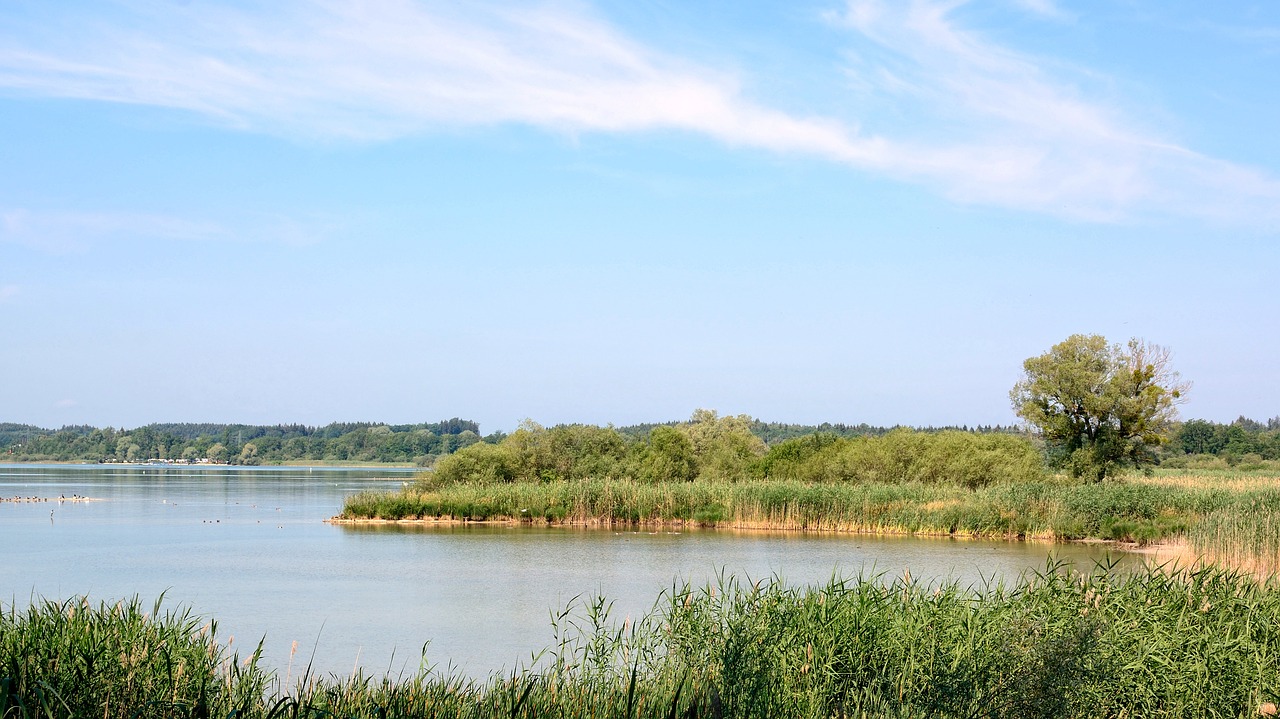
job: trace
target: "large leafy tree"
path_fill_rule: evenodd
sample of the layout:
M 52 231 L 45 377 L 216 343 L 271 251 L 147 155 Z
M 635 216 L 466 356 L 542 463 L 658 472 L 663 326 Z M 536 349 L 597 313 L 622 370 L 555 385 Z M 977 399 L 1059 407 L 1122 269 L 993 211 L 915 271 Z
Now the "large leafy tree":
M 1189 387 L 1170 366 L 1170 350 L 1135 338 L 1125 346 L 1110 344 L 1100 335 L 1073 335 L 1042 355 L 1024 361 L 1024 375 L 1010 393 L 1014 411 L 1044 437 L 1053 465 L 1066 468 L 1074 476 L 1099 481 L 1126 468 L 1148 466 L 1156 461 L 1155 449 L 1167 441 L 1176 415 L 1176 406 L 1182 402 Z

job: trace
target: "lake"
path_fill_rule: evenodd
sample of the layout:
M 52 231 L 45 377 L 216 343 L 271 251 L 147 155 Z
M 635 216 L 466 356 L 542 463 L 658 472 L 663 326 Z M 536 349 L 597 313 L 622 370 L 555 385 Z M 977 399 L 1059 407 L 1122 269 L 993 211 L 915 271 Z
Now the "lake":
M 578 597 L 605 596 L 613 600 L 616 620 L 644 613 L 677 581 L 705 585 L 723 572 L 752 580 L 776 576 L 791 584 L 823 583 L 835 573 L 900 575 L 908 569 L 917 581 L 1013 579 L 1028 569 L 1043 568 L 1049 554 L 1087 566 L 1107 555 L 1104 547 L 1010 542 L 719 531 L 680 532 L 503 526 L 331 525 L 322 521 L 336 514 L 348 494 L 369 489 L 392 490 L 413 479 L 413 470 L 378 469 L 32 465 L 0 465 L 0 497 L 41 497 L 48 502 L 0 502 L 0 604 L 24 607 L 33 601 L 85 595 L 96 601 L 139 596 L 149 603 L 163 594 L 166 608 L 186 607 L 217 620 L 219 636 L 246 655 L 263 639 L 265 664 L 296 676 L 309 660 L 323 673 L 349 674 L 357 665 L 372 673 L 416 671 L 426 645 L 426 660 L 442 669 L 450 665 L 476 676 L 515 667 L 552 642 L 550 615 Z M 99 501 L 57 502 L 74 494 Z

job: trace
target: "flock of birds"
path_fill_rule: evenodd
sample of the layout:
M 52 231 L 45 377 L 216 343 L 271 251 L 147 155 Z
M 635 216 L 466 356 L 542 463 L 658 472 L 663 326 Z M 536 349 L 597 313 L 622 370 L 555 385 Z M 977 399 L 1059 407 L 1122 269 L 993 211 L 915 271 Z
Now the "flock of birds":
M 88 502 L 96 500 L 76 494 L 70 496 L 62 495 L 56 497 L 24 496 L 0 497 L 0 503 L 39 503 Z M 204 519 L 200 521 L 205 524 L 220 524 L 222 519 Z M 160 502 L 173 507 L 179 506 L 176 502 L 171 502 L 166 499 Z M 54 523 L 54 510 L 50 509 L 50 523 Z M 275 512 L 281 512 L 283 507 L 274 507 Z M 278 524 L 277 529 L 284 529 L 283 524 Z M 257 520 L 256 524 L 262 524 L 261 520 Z M 254 504 L 252 508 L 256 509 L 258 505 Z
M 62 495 L 56 498 L 48 497 L 28 496 L 0 497 L 0 502 L 17 503 L 68 502 L 81 502 L 94 501 L 90 498 L 81 496 L 77 494 L 74 494 L 69 497 Z

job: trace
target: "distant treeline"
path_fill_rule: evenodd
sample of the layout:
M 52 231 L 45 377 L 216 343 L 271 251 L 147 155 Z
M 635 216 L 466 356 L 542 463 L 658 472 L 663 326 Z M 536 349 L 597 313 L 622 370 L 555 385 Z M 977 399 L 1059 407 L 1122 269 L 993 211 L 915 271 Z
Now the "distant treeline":
M 26 425 L 0 423 L 0 456 L 15 461 L 64 461 L 139 462 L 161 460 L 253 465 L 257 464 L 304 461 L 413 462 L 426 465 L 438 457 L 481 441 L 477 422 L 455 418 L 433 423 L 390 425 L 371 423 L 335 423 L 320 427 L 291 425 L 193 424 L 153 424 L 134 429 L 97 428 L 81 425 L 52 430 Z
M 262 425 L 194 423 L 156 423 L 133 429 L 71 425 L 55 430 L 24 424 L 0 423 L 0 458 L 12 461 L 60 461 L 133 462 L 153 460 L 204 461 L 231 464 L 262 464 L 303 461 L 410 462 L 425 466 L 472 444 L 500 445 L 510 436 L 500 431 L 481 437 L 478 422 L 457 418 L 431 423 L 389 425 L 369 422 L 333 423 L 319 427 L 296 424 Z M 1231 464 L 1280 459 L 1280 416 L 1261 422 L 1243 417 L 1226 424 L 1197 419 L 1178 424 L 1161 454 L 1162 461 L 1176 467 L 1201 454 Z M 820 443 L 835 438 L 879 437 L 908 428 L 836 423 L 813 425 L 774 423 L 742 416 L 734 418 L 737 429 L 758 439 L 766 450 L 808 436 Z M 660 446 L 667 429 L 687 428 L 708 417 L 696 414 L 691 420 L 640 424 L 608 429 L 609 441 L 633 447 L 652 444 L 655 429 Z M 984 425 L 913 428 L 924 433 L 1019 434 L 1022 430 L 1014 426 Z M 560 425 L 581 432 L 584 425 Z
M 71 425 L 55 430 L 24 424 L 0 423 L 0 458 L 13 461 L 143 462 L 153 460 L 208 462 L 249 465 L 304 461 L 409 462 L 428 467 L 437 459 L 478 442 L 496 446 L 509 436 L 499 431 L 482 437 L 477 422 L 456 418 L 434 423 L 389 425 L 374 423 L 333 423 L 318 428 L 299 424 L 259 425 L 199 423 L 156 423 L 133 429 Z M 902 428 L 825 423 L 818 425 L 786 424 L 747 419 L 749 431 L 768 446 L 816 434 L 847 438 L 884 435 Z M 654 428 L 690 425 L 691 421 L 650 423 L 608 429 L 627 441 L 647 440 Z M 1016 432 L 1014 427 L 973 427 L 976 432 Z M 966 427 L 924 428 L 924 431 L 970 430 Z
M 1181 454 L 1190 455 L 1211 455 L 1223 458 L 1233 464 L 1239 461 L 1248 462 L 1255 458 L 1269 460 L 1280 459 L 1280 416 L 1274 417 L 1263 423 L 1242 416 L 1227 425 L 1203 420 L 1190 420 L 1179 425 L 1166 448 L 1166 456 Z

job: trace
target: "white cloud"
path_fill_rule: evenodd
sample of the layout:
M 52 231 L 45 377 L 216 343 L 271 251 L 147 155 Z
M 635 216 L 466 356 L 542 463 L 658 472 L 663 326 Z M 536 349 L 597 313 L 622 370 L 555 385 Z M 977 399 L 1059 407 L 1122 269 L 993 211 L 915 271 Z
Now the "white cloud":
M 863 63 L 850 68 L 856 85 L 915 121 L 914 126 L 872 125 L 873 117 L 810 117 L 789 113 L 743 97 L 736 76 L 653 51 L 578 6 L 541 5 L 527 8 L 385 0 L 351 3 L 323 0 L 286 0 L 261 11 L 175 2 L 131 5 L 127 19 L 89 21 L 63 13 L 48 27 L 36 23 L 0 30 L 0 86 L 18 92 L 185 109 L 237 128 L 289 136 L 375 141 L 449 127 L 520 123 L 565 133 L 684 129 L 731 145 L 816 156 L 931 187 L 958 201 L 1003 206 L 1100 221 L 1149 215 L 1196 216 L 1272 226 L 1280 213 L 1280 182 L 1261 172 L 1204 157 L 1142 129 L 1122 110 L 1044 69 L 1047 61 L 1001 47 L 960 26 L 953 16 L 963 2 L 851 0 L 839 17 Z M 1060 10 L 1051 0 L 1017 0 L 1030 11 L 1052 16 Z
M 0 302 L 4 302 L 19 295 L 20 293 L 20 288 L 16 285 L 11 284 L 0 286 Z
M 1049 18 L 1060 19 L 1066 18 L 1067 14 L 1060 8 L 1054 0 L 1014 0 L 1015 4 L 1029 11 Z
M 278 133 L 372 140 L 394 137 L 438 126 L 520 122 L 566 131 L 629 131 L 656 128 L 682 128 L 711 134 L 731 142 L 777 149 L 857 153 L 856 147 L 835 123 L 807 121 L 740 101 L 732 78 L 652 53 L 590 16 L 550 9 L 474 9 L 467 14 L 401 0 L 357 4 L 298 0 L 276 14 L 253 15 L 199 4 L 148 6 L 150 13 L 136 19 L 142 30 L 77 28 L 61 40 L 50 38 L 42 49 L 20 49 L 25 43 L 15 37 L 0 54 L 0 85 L 42 94 L 179 108 L 206 114 L 235 126 Z

